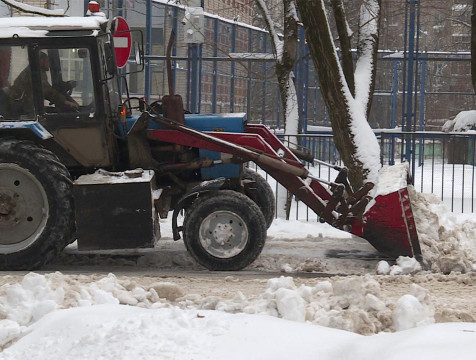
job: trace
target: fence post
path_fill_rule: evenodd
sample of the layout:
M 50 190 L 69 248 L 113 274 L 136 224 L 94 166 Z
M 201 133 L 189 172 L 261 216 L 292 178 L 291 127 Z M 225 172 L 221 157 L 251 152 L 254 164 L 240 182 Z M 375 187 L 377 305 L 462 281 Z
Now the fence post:
M 231 74 L 230 95 L 230 112 L 234 113 L 234 106 L 235 84 L 235 62 L 236 61 L 232 60 L 231 65 Z M 236 28 L 236 24 L 232 24 L 231 41 L 231 51 L 233 54 L 236 50 L 236 32 L 237 34 Z
M 144 93 L 147 103 L 150 103 L 151 81 L 150 61 L 149 56 L 151 55 L 152 21 L 152 0 L 147 0 L 146 5 L 146 31 L 145 62 L 145 95 Z
M 247 90 L 247 117 L 249 121 L 251 118 L 251 88 L 252 82 L 251 84 L 252 74 L 252 61 L 248 59 L 248 69 Z M 249 28 L 248 31 L 248 52 L 252 54 L 253 48 L 253 32 L 251 28 Z
M 218 33 L 218 28 L 219 22 L 218 18 L 214 18 L 214 41 L 215 45 L 214 48 L 213 55 L 215 59 L 213 62 L 213 78 L 212 99 L 212 113 L 216 113 L 217 111 L 217 80 L 218 64 L 216 59 L 218 55 L 218 40 L 219 42 Z
M 408 39 L 407 80 L 406 78 L 407 84 L 406 92 L 404 94 L 406 98 L 406 119 L 404 130 L 407 132 L 411 132 L 414 113 L 413 101 L 414 85 L 413 76 L 414 78 L 415 42 L 415 35 L 416 9 L 415 7 L 417 0 L 408 0 L 409 8 Z M 411 163 L 411 151 L 412 149 L 411 136 L 409 135 L 404 137 L 405 145 L 405 157 L 408 162 Z

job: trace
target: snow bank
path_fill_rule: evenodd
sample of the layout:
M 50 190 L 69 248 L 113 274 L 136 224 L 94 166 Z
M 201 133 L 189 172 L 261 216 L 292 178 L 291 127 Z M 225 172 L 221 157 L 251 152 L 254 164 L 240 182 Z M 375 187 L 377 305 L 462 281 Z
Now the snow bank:
M 462 111 L 456 115 L 456 117 L 452 120 L 448 120 L 443 126 L 442 130 L 446 132 L 466 132 L 470 130 L 474 130 L 476 127 L 476 110 L 472 110 L 468 111 Z
M 476 262 L 476 222 L 469 219 L 459 222 L 456 216 L 446 208 L 442 202 L 436 195 L 417 192 L 413 186 L 408 186 L 415 221 L 422 251 L 424 268 L 437 272 L 441 272 L 445 274 L 455 271 L 464 273 L 472 271 Z M 379 181 L 371 194 L 374 198 L 380 195 L 385 195 L 398 190 L 407 186 L 407 175 L 409 170 L 407 162 L 382 168 L 379 173 Z M 399 257 L 396 265 L 391 267 L 381 261 L 377 267 L 377 274 L 389 274 L 393 275 L 406 274 L 412 274 L 422 269 L 415 260 L 405 257 Z M 371 202 L 368 206 L 369 209 L 375 202 Z
M 152 309 L 178 307 L 182 309 L 213 310 L 230 313 L 242 313 L 268 315 L 298 322 L 305 322 L 362 334 L 367 334 L 404 329 L 434 322 L 434 312 L 425 289 L 415 285 L 410 288 L 410 295 L 402 298 L 396 303 L 382 294 L 379 282 L 370 276 L 360 277 L 337 278 L 319 282 L 313 286 L 302 285 L 297 287 L 292 277 L 281 277 L 268 280 L 267 288 L 260 296 L 248 298 L 240 292 L 230 299 L 192 294 L 188 294 L 175 284 L 168 282 L 157 282 L 147 286 L 140 286 L 130 280 L 119 281 L 112 273 L 100 280 L 87 283 L 73 281 L 68 277 L 59 273 L 44 275 L 29 272 L 19 284 L 6 284 L 0 287 L 0 349 L 6 347 L 35 328 L 35 324 L 47 314 L 54 313 L 59 309 L 80 307 L 87 308 L 100 305 L 128 305 L 137 308 L 147 308 Z M 106 323 L 101 330 L 108 334 L 109 329 Z M 130 325 L 141 328 L 140 321 Z M 93 341 L 96 335 L 91 335 L 88 341 Z
M 59 359 L 141 359 L 146 360 L 159 359 L 189 360 L 216 359 L 239 360 L 250 358 L 263 359 L 294 359 L 305 360 L 318 359 L 323 360 L 346 359 L 362 360 L 381 359 L 383 353 L 388 360 L 411 358 L 430 359 L 471 358 L 474 353 L 476 324 L 439 324 L 396 333 L 366 337 L 343 331 L 262 316 L 242 314 L 227 314 L 211 311 L 181 310 L 177 308 L 149 310 L 115 305 L 104 305 L 91 308 L 80 308 L 57 311 L 47 316 L 32 327 L 31 332 L 15 344 L 1 353 L 0 358 L 4 360 L 21 359 Z
M 447 274 L 453 271 L 465 273 L 473 270 L 474 263 L 476 263 L 476 222 L 469 219 L 462 222 L 458 222 L 456 217 L 447 209 L 436 195 L 432 194 L 426 194 L 417 192 L 412 186 L 409 186 L 409 193 L 411 198 L 412 208 L 416 224 L 423 255 L 425 266 L 433 271 Z

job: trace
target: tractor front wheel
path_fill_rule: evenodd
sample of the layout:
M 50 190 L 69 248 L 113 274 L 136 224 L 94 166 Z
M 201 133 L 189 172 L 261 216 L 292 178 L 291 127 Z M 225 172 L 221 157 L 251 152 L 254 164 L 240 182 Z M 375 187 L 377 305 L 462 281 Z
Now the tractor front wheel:
M 40 267 L 52 259 L 71 241 L 73 226 L 73 210 L 72 183 L 69 173 L 53 153 L 31 142 L 12 139 L 0 139 L 0 270 L 31 270 Z
M 196 200 L 190 208 L 184 220 L 183 231 L 183 238 L 188 251 L 198 263 L 210 270 L 228 271 L 239 270 L 251 264 L 260 254 L 264 246 L 266 238 L 266 225 L 264 217 L 260 209 L 253 201 L 243 194 L 229 190 L 220 190 L 208 197 Z

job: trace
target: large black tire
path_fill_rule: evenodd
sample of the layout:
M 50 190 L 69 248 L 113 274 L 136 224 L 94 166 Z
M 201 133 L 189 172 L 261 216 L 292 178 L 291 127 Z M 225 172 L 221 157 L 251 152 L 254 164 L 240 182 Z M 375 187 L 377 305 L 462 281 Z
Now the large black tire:
M 264 246 L 266 238 L 266 227 L 263 215 L 259 208 L 253 201 L 243 194 L 229 190 L 219 190 L 210 197 L 198 198 L 191 206 L 184 219 L 183 236 L 187 250 L 198 263 L 210 270 L 231 271 L 239 270 L 251 264 L 260 254 Z
M 12 139 L 0 139 L 0 270 L 30 270 L 37 269 L 53 259 L 72 239 L 72 234 L 74 227 L 74 215 L 72 189 L 72 182 L 68 171 L 53 153 L 31 142 Z
M 265 221 L 267 228 L 269 228 L 273 221 L 275 216 L 275 210 L 276 206 L 275 199 L 272 189 L 268 182 L 258 173 L 246 167 L 243 174 L 243 180 L 250 180 L 254 182 L 245 187 L 245 194 L 253 200 L 258 206 L 264 215 Z

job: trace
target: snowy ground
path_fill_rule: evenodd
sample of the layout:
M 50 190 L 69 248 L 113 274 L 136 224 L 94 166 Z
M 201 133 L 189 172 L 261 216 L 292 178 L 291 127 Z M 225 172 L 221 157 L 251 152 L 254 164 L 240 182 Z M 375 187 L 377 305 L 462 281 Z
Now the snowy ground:
M 423 270 L 413 275 L 376 275 L 376 267 L 382 259 L 366 242 L 322 224 L 277 220 L 271 226 L 265 251 L 249 270 L 232 273 L 212 273 L 200 269 L 188 256 L 181 242 L 173 242 L 164 222 L 165 239 L 157 250 L 143 255 L 99 255 L 83 254 L 72 248 L 46 270 L 62 269 L 63 273 L 47 271 L 27 274 L 9 273 L 0 278 L 0 342 L 3 349 L 0 359 L 131 359 L 242 359 L 254 354 L 261 359 L 346 359 L 380 359 L 384 351 L 391 360 L 409 356 L 425 359 L 453 359 L 457 350 L 464 359 L 474 357 L 474 344 L 476 340 L 475 272 L 443 274 Z M 354 275 L 318 278 L 319 272 Z M 119 270 L 116 275 L 103 273 L 109 269 Z
M 223 273 L 208 272 L 196 265 L 186 252 L 183 243 L 172 241 L 169 222 L 161 223 L 163 236 L 156 249 L 113 253 L 84 253 L 71 246 L 53 263 L 39 273 L 4 273 L 0 280 L 0 359 L 239 359 L 248 358 L 271 359 L 401 359 L 405 357 L 424 359 L 474 358 L 474 345 L 476 341 L 476 216 L 450 214 L 433 196 L 413 194 L 412 198 L 425 259 L 423 266 L 408 258 L 401 258 L 396 263 L 387 261 L 365 241 L 318 222 L 276 220 L 269 230 L 265 249 L 256 262 L 244 271 Z

